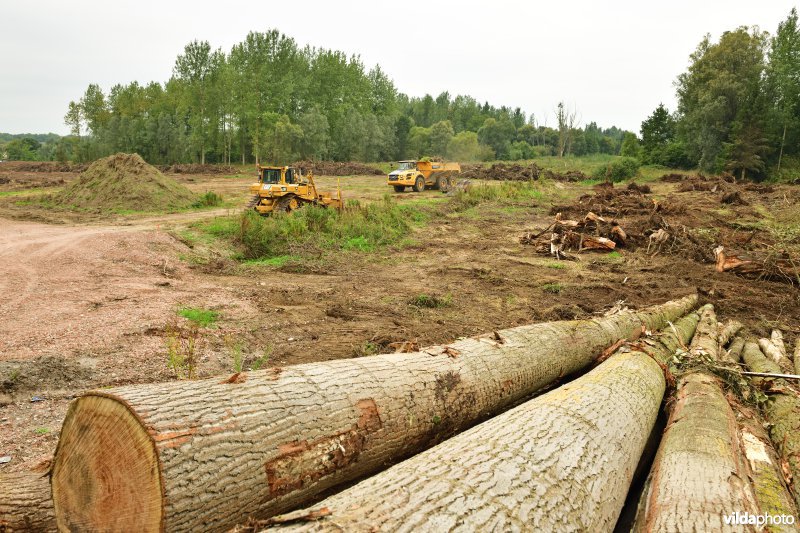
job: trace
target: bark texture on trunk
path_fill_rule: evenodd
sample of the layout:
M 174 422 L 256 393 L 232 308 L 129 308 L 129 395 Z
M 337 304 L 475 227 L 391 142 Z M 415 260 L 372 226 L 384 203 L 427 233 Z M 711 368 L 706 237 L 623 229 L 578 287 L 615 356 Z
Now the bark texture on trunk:
M 611 531 L 623 507 L 632 478 L 656 420 L 666 386 L 662 366 L 674 353 L 674 349 L 689 341 L 700 317 L 694 312 L 662 331 L 661 336 L 649 338 L 628 348 L 623 348 L 584 376 L 483 423 L 319 503 L 315 508 L 327 508 L 331 514 L 318 522 L 295 525 L 289 529 L 311 531 Z
M 733 404 L 739 423 L 741 445 L 744 452 L 757 504 L 761 514 L 773 516 L 793 516 L 797 521 L 798 517 L 797 508 L 781 471 L 781 463 L 770 439 L 763 427 L 761 417 L 757 412 L 738 404 Z M 798 532 L 798 524 L 772 524 L 764 529 L 770 532 Z
M 0 474 L 0 531 L 7 532 L 47 532 L 56 530 L 56 523 L 50 489 L 50 483 L 48 474 L 35 473 Z
M 756 513 L 758 509 L 739 435 L 736 417 L 717 378 L 702 371 L 693 371 L 679 377 L 670 416 L 650 474 L 648 486 L 641 499 L 634 530 L 639 531 L 677 532 L 712 531 L 743 531 L 740 525 L 725 524 L 724 516 L 737 512 Z M 713 309 L 704 309 L 690 348 L 690 355 L 697 357 L 702 351 L 717 360 L 718 332 Z
M 727 351 L 727 359 L 733 362 L 738 363 L 740 362 L 742 357 L 742 353 L 745 343 L 745 339 L 740 336 L 736 336 L 731 343 L 729 348 Z
M 794 364 L 795 374 L 800 375 L 800 336 L 797 337 L 793 360 Z
M 771 339 L 762 338 L 757 341 L 762 353 L 775 363 L 782 373 L 791 373 L 793 369 L 793 365 L 786 356 L 785 349 L 781 351 L 782 341 L 780 341 L 780 345 L 776 345 Z
M 242 374 L 223 381 L 216 379 L 119 388 L 89 393 L 73 402 L 65 419 L 53 467 L 52 488 L 59 528 L 102 529 L 124 524 L 140 531 L 223 530 L 252 517 L 263 518 L 300 506 L 330 487 L 376 471 L 505 408 L 565 376 L 588 366 L 603 350 L 620 339 L 633 337 L 645 327 L 652 331 L 689 312 L 697 303 L 694 295 L 640 312 L 625 312 L 593 320 L 546 323 L 510 329 L 481 338 L 471 338 L 409 354 L 393 354 L 302 365 Z
M 727 345 L 730 342 L 743 326 L 740 321 L 732 320 L 728 320 L 724 325 L 720 325 L 719 343 L 720 349 Z
M 769 434 L 781 459 L 782 464 L 790 474 L 789 484 L 795 499 L 796 506 L 800 509 L 800 394 L 797 387 L 783 379 L 755 378 L 754 382 L 763 384 L 769 397 L 764 410 L 765 416 L 770 425 Z M 743 351 L 743 358 L 745 363 L 751 371 L 758 372 L 779 373 L 780 369 L 777 363 L 767 358 L 761 351 L 757 343 L 753 341 L 748 341 Z

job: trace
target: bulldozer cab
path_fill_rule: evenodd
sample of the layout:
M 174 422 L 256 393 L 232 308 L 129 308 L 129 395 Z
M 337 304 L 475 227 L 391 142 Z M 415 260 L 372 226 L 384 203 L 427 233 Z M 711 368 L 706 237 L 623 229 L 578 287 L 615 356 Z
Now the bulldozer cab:
M 281 168 L 267 167 L 262 169 L 261 167 L 260 182 L 266 184 L 275 184 L 281 182 Z

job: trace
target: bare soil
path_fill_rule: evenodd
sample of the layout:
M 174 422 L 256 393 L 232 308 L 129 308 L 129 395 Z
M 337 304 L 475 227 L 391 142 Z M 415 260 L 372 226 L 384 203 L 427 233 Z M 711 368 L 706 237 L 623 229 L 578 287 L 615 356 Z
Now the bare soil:
M 54 450 L 59 429 L 71 399 L 90 388 L 177 379 L 167 365 L 167 329 L 173 323 L 186 324 L 175 312 L 185 307 L 216 310 L 218 322 L 202 330 L 197 377 L 232 373 L 235 344 L 243 351 L 245 368 L 266 355 L 272 367 L 391 351 L 398 343 L 411 342 L 422 346 L 536 321 L 581 318 L 605 311 L 620 301 L 636 307 L 660 303 L 695 291 L 714 304 L 721 319 L 736 317 L 758 335 L 779 326 L 792 344 L 800 332 L 800 290 L 791 284 L 716 273 L 704 247 L 718 242 L 761 255 L 780 244 L 772 233 L 755 227 L 766 213 L 791 212 L 800 202 L 797 188 L 784 186 L 767 189 L 725 182 L 727 189 L 678 191 L 680 183 L 654 182 L 652 191 L 614 188 L 603 190 L 558 181 L 542 199 L 510 205 L 483 204 L 463 212 L 448 211 L 445 196 L 433 191 L 395 195 L 400 201 L 439 206 L 440 216 L 412 234 L 413 244 L 368 254 L 352 252 L 337 254 L 310 271 L 241 265 L 209 248 L 206 262 L 192 260 L 201 250 L 191 249 L 179 235 L 191 221 L 241 209 L 194 211 L 152 216 L 47 215 L 13 195 L 0 199 L 0 331 L 0 454 L 13 457 L 0 471 L 25 471 L 48 459 Z M 602 216 L 615 216 L 632 238 L 618 254 L 581 254 L 578 261 L 558 262 L 519 242 L 521 233 L 547 228 L 556 212 L 578 217 L 591 210 Z M 244 206 L 250 178 L 209 174 L 173 175 L 194 192 L 212 190 Z M 321 177 L 317 185 L 332 190 L 340 180 L 344 197 L 373 201 L 390 191 L 383 176 L 357 176 L 344 179 Z M 686 230 L 697 238 L 697 244 L 682 237 L 655 255 L 646 253 L 648 234 L 664 223 L 679 236 Z M 722 195 L 735 191 L 745 203 L 721 203 Z M 43 185 L 60 173 L 37 172 Z M 0 191 L 15 191 L 10 183 L 0 184 Z M 29 173 L 0 169 L 15 177 Z

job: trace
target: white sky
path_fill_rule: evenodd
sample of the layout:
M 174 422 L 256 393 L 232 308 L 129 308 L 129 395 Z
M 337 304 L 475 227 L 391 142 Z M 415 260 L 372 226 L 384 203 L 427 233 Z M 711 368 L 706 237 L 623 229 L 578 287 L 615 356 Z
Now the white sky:
M 360 54 L 368 68 L 378 62 L 400 90 L 414 97 L 448 90 L 452 94 L 468 94 L 496 105 L 518 106 L 553 125 L 555 104 L 561 99 L 577 109 L 582 123 L 594 121 L 604 127 L 615 125 L 638 132 L 640 123 L 661 101 L 674 110 L 674 79 L 687 67 L 689 55 L 707 32 L 717 39 L 722 32 L 743 25 L 757 25 L 772 34 L 798 0 L 732 1 L 673 0 L 669 2 L 620 1 L 608 2 L 569 0 L 543 2 L 398 0 L 393 2 L 284 0 L 279 2 L 207 1 L 176 1 L 6 0 L 0 10 L 0 132 L 52 132 L 67 134 L 63 121 L 69 100 L 80 98 L 89 83 L 99 83 L 105 92 L 115 83 L 167 81 L 177 54 L 193 39 L 205 40 L 226 51 L 251 32 L 275 28 L 305 44 Z

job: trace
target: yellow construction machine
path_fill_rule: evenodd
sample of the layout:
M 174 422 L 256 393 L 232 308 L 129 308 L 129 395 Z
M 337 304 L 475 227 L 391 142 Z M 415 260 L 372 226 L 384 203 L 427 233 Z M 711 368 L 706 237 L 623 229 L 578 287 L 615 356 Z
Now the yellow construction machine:
M 429 161 L 423 160 L 417 161 L 407 160 L 399 162 L 399 168 L 389 173 L 387 184 L 393 187 L 396 192 L 403 192 L 407 186 L 411 186 L 415 192 L 420 192 L 427 188 L 433 188 L 446 193 L 452 186 L 453 176 L 461 172 L 460 163 L 448 163 L 440 161 Z
M 264 166 L 258 165 L 258 183 L 251 184 L 250 191 L 254 195 L 248 206 L 262 215 L 268 215 L 274 212 L 281 212 L 288 213 L 306 205 L 314 205 L 342 209 L 343 205 L 340 188 L 334 198 L 330 192 L 318 192 L 311 172 L 304 176 L 298 168 L 286 166 Z

